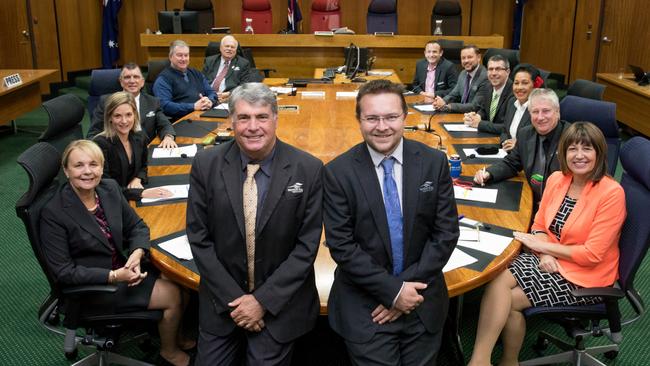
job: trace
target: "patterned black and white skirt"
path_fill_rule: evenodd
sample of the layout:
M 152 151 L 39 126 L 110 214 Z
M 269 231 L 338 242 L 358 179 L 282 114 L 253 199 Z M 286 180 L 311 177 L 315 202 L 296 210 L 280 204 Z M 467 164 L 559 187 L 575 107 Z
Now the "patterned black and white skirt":
M 580 287 L 566 280 L 559 272 L 553 273 L 544 272 L 539 269 L 539 258 L 533 254 L 527 253 L 520 253 L 509 266 L 509 269 L 533 306 L 548 306 L 546 307 L 561 306 L 586 305 L 601 302 L 600 297 L 586 298 L 577 298 L 571 294 L 572 290 Z

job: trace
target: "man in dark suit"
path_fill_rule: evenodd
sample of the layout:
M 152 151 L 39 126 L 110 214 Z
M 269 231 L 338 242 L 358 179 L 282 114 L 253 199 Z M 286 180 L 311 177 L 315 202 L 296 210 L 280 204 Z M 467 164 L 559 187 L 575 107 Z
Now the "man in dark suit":
M 532 91 L 529 98 L 529 109 L 531 121 L 531 125 L 519 129 L 515 146 L 505 158 L 485 169 L 477 171 L 474 178 L 475 182 L 482 185 L 489 181 L 498 182 L 515 176 L 523 169 L 533 192 L 533 207 L 535 213 L 541 199 L 545 183 L 545 179 L 560 168 L 557 158 L 557 147 L 563 131 L 569 124 L 565 121 L 560 121 L 560 110 L 558 97 L 553 90 L 540 88 Z
M 436 96 L 444 97 L 454 88 L 457 82 L 458 72 L 454 64 L 443 57 L 443 50 L 440 44 L 436 40 L 431 40 L 426 44 L 424 54 L 426 58 L 417 61 L 415 75 L 412 84 L 412 91 L 433 99 Z
M 386 80 L 374 80 L 359 89 L 356 111 L 364 141 L 335 159 L 326 166 L 324 177 L 324 219 L 327 245 L 338 266 L 329 298 L 328 313 L 331 328 L 343 337 L 354 365 L 434 365 L 441 340 L 442 327 L 448 310 L 447 288 L 442 271 L 456 244 L 459 234 L 457 213 L 447 160 L 444 154 L 423 144 L 402 138 L 407 109 L 401 87 Z
M 436 97 L 433 102 L 434 107 L 440 111 L 457 113 L 476 112 L 481 109 L 489 92 L 490 85 L 487 78 L 487 71 L 480 63 L 480 50 L 475 45 L 466 45 L 461 50 L 461 64 L 463 68 L 458 77 L 458 81 L 456 85 L 446 97 Z
M 199 333 L 197 365 L 268 365 L 290 365 L 293 341 L 313 328 L 319 312 L 319 303 L 313 266 L 322 232 L 322 162 L 314 157 L 278 140 L 275 133 L 277 126 L 277 101 L 269 88 L 260 83 L 247 83 L 233 90 L 229 103 L 235 140 L 201 152 L 195 157 L 191 171 L 187 213 L 187 233 L 201 278 L 199 289 Z
M 509 61 L 501 55 L 493 55 L 487 62 L 488 79 L 491 85 L 490 91 L 481 109 L 478 113 L 474 112 L 465 113 L 464 120 L 465 124 L 479 129 L 478 131 L 499 135 L 503 132 L 503 128 L 505 115 L 508 104 L 512 102 L 512 81 L 509 80 L 510 68 Z
M 217 93 L 220 102 L 226 101 L 231 90 L 240 85 L 247 82 L 252 82 L 251 75 L 250 64 L 248 60 L 237 55 L 238 42 L 233 36 L 228 35 L 221 38 L 219 49 L 221 53 L 210 56 L 205 59 L 202 72 L 212 87 Z
M 119 80 L 124 92 L 130 92 L 135 98 L 140 118 L 140 125 L 147 135 L 149 140 L 153 140 L 155 136 L 159 136 L 161 141 L 159 147 L 168 148 L 176 148 L 177 145 L 174 140 L 176 134 L 167 116 L 163 113 L 158 98 L 147 94 L 142 91 L 144 84 L 144 78 L 138 65 L 131 62 L 124 65 L 121 71 Z M 102 95 L 93 113 L 88 133 L 86 138 L 91 139 L 96 135 L 104 130 L 104 116 L 105 102 L 108 95 Z

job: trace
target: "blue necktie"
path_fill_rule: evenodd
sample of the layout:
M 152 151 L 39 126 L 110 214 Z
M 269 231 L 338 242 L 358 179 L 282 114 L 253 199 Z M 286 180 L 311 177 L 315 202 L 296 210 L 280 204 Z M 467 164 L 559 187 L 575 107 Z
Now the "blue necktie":
M 387 217 L 390 236 L 391 247 L 393 263 L 393 274 L 398 275 L 403 271 L 403 220 L 400 205 L 400 200 L 396 183 L 392 175 L 395 159 L 392 157 L 388 157 L 381 162 L 384 172 L 384 203 Z

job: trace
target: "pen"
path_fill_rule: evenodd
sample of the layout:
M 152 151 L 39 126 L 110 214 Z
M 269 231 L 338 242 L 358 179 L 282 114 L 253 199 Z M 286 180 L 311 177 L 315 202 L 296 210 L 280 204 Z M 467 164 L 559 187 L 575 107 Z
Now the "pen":
M 458 219 L 459 221 L 463 219 L 465 216 L 461 214 L 461 215 L 458 216 Z

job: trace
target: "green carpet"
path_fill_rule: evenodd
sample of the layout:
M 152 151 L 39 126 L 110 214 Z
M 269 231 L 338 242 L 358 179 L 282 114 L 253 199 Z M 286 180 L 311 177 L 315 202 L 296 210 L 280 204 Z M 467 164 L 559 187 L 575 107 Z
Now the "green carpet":
M 16 159 L 20 153 L 37 141 L 37 134 L 22 131 L 15 134 L 6 134 L 0 137 L 0 241 L 0 246 L 3 252 L 0 268 L 0 278 L 2 282 L 3 295 L 0 299 L 0 365 L 62 365 L 69 364 L 63 356 L 63 340 L 61 336 L 55 335 L 40 326 L 37 319 L 37 312 L 49 289 L 46 281 L 33 255 L 22 224 L 15 214 L 15 203 L 26 189 L 28 182 L 23 170 L 16 164 Z M 621 352 L 617 359 L 607 364 L 613 365 L 649 365 L 650 349 L 647 345 L 647 340 L 650 318 L 647 316 L 634 324 L 625 328 Z M 474 338 L 479 307 L 481 291 L 477 290 L 466 295 L 462 322 L 461 335 L 466 355 L 469 356 Z M 45 129 L 46 113 L 40 108 L 27 114 L 18 120 L 18 128 L 39 131 Z M 553 325 L 549 326 L 540 320 L 534 320 L 530 323 L 521 358 L 526 359 L 535 356 L 529 347 L 536 338 L 536 332 L 540 329 L 559 329 L 555 333 L 560 334 L 559 328 Z M 646 259 L 636 278 L 636 284 L 642 293 L 650 293 L 650 266 Z M 86 132 L 88 124 L 88 117 L 86 114 L 83 124 Z M 128 355 L 138 355 L 138 351 L 128 350 Z M 498 358 L 499 346 L 497 346 L 494 361 Z M 598 343 L 605 342 L 604 336 Z

